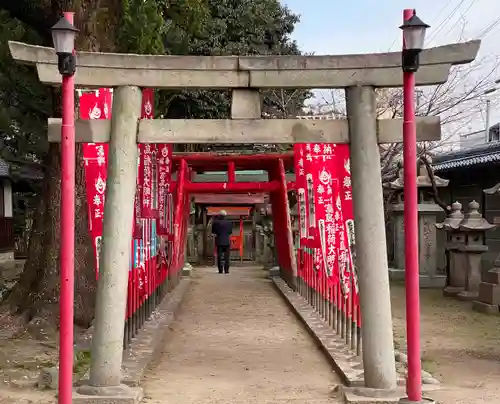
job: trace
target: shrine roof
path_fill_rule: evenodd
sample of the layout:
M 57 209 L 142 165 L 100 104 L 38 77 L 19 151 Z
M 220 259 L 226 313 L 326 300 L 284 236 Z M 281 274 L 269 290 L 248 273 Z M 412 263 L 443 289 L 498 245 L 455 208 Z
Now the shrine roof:
M 439 155 L 433 157 L 433 167 L 436 172 L 452 171 L 456 169 L 491 165 L 500 163 L 500 141 L 494 141 L 486 144 L 483 144 L 465 149 L 451 152 Z

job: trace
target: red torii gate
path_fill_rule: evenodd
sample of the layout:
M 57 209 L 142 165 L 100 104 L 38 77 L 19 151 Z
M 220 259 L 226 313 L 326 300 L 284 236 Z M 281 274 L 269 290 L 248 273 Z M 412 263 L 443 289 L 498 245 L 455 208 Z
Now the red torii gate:
M 174 153 L 172 170 L 177 173 L 177 180 L 174 184 L 179 200 L 189 200 L 189 193 L 269 193 L 273 213 L 272 218 L 279 265 L 283 276 L 290 284 L 294 284 L 297 271 L 297 265 L 294 251 L 288 196 L 288 191 L 294 188 L 294 182 L 288 183 L 286 179 L 286 171 L 292 169 L 294 164 L 294 155 L 293 152 L 277 153 L 241 155 L 210 153 Z M 191 171 L 228 171 L 228 182 L 212 182 L 208 183 L 191 181 Z M 269 182 L 236 182 L 236 170 L 263 170 L 268 172 Z M 175 214 L 174 228 L 182 228 L 184 224 L 177 222 L 177 218 L 182 218 L 181 212 Z M 181 204 L 176 204 L 176 209 L 182 209 Z

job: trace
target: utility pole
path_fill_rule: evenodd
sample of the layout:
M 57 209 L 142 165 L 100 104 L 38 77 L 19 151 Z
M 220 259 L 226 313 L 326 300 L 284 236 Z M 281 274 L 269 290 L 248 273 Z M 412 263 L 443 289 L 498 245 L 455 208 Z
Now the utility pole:
M 498 88 L 494 87 L 484 91 L 484 95 L 487 97 L 486 100 L 485 122 L 485 129 L 484 138 L 486 144 L 490 141 L 489 136 L 490 121 L 490 117 L 491 101 L 488 96 L 493 93 L 497 91 Z

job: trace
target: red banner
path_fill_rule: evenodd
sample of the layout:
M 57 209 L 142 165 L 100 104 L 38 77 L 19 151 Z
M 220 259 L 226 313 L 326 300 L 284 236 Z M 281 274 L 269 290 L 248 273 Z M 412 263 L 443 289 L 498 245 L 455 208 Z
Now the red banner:
M 139 192 L 141 207 L 140 218 L 155 218 L 157 215 L 157 205 L 158 201 L 157 188 L 158 181 L 157 170 L 158 168 L 156 158 L 156 145 L 152 144 L 139 144 L 139 168 L 138 172 L 139 184 Z M 143 90 L 142 108 L 141 119 L 153 119 L 153 109 L 154 93 L 153 89 L 148 88 Z
M 306 144 L 306 179 L 307 201 L 309 208 L 309 234 L 312 238 L 313 262 L 316 279 L 316 289 L 324 295 L 326 287 L 336 282 L 338 268 L 337 264 L 336 235 L 334 224 L 335 204 L 335 197 L 337 193 L 336 168 L 336 161 L 334 157 L 335 146 L 331 144 Z M 327 238 L 327 227 L 329 231 Z
M 351 181 L 350 183 L 349 149 L 347 145 L 321 144 L 301 144 L 294 147 L 295 154 L 296 184 L 299 215 L 299 227 L 300 251 L 302 255 L 299 259 L 301 275 L 308 283 L 323 292 L 327 285 L 338 285 L 346 299 L 353 288 L 357 297 L 357 283 L 354 275 L 355 247 Z
M 158 155 L 157 157 L 159 178 L 158 189 L 158 226 L 157 230 L 159 235 L 169 235 L 169 231 L 168 224 L 171 223 L 171 214 L 172 214 L 168 199 L 170 194 L 171 188 L 172 152 L 172 146 L 168 144 L 157 144 Z
M 140 147 L 141 151 L 140 155 L 141 159 L 139 167 L 139 178 L 141 201 L 141 218 L 152 218 L 156 217 L 157 207 L 157 178 L 156 145 L 150 144 L 145 144 Z
M 93 243 L 95 261 L 96 277 L 99 272 L 99 265 L 100 249 L 102 238 L 102 227 L 104 212 L 105 195 L 107 172 L 108 145 L 104 143 L 89 143 L 83 145 L 84 170 L 86 183 L 86 189 L 88 204 L 89 229 Z M 110 89 L 101 89 L 96 91 L 84 93 L 80 96 L 79 102 L 80 110 L 80 119 L 110 119 L 112 96 Z
M 157 247 L 157 214 L 160 209 L 159 203 L 161 195 L 163 218 L 162 227 L 171 233 L 173 226 L 172 214 L 173 206 L 170 185 L 171 181 L 172 149 L 170 145 L 142 145 L 139 147 L 137 185 L 134 212 L 134 229 L 128 290 L 127 317 L 135 312 L 147 296 L 151 295 L 157 285 L 165 279 L 167 256 L 160 260 L 157 267 L 157 258 L 159 254 Z M 98 273 L 100 245 L 102 237 L 102 225 L 107 174 L 108 144 L 84 144 L 85 173 L 89 211 L 89 228 L 93 241 L 96 260 L 96 274 Z M 80 98 L 80 114 L 82 119 L 109 119 L 112 101 L 112 92 L 108 89 L 83 93 Z M 144 89 L 141 118 L 153 119 L 153 89 Z
M 357 305 L 358 299 L 358 289 L 357 276 L 355 268 L 355 258 L 356 254 L 355 243 L 354 219 L 352 195 L 349 145 L 337 145 L 337 156 L 339 179 L 341 186 L 340 197 L 341 201 L 342 223 L 342 227 L 345 234 L 346 248 L 346 275 L 349 279 L 349 288 L 352 292 Z

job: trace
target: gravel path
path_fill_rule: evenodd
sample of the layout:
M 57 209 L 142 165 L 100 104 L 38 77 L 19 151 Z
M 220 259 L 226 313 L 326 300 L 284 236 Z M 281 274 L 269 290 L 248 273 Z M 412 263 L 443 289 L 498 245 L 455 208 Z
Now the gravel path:
M 331 390 L 340 382 L 305 329 L 298 322 L 265 276 L 267 272 L 255 267 L 233 268 L 229 275 L 219 275 L 214 268 L 197 268 L 194 272 L 191 288 L 184 302 L 179 317 L 168 332 L 162 354 L 152 366 L 142 383 L 146 404 L 174 403 L 192 404 L 224 404 L 261 404 L 282 403 L 335 404 L 340 401 Z

